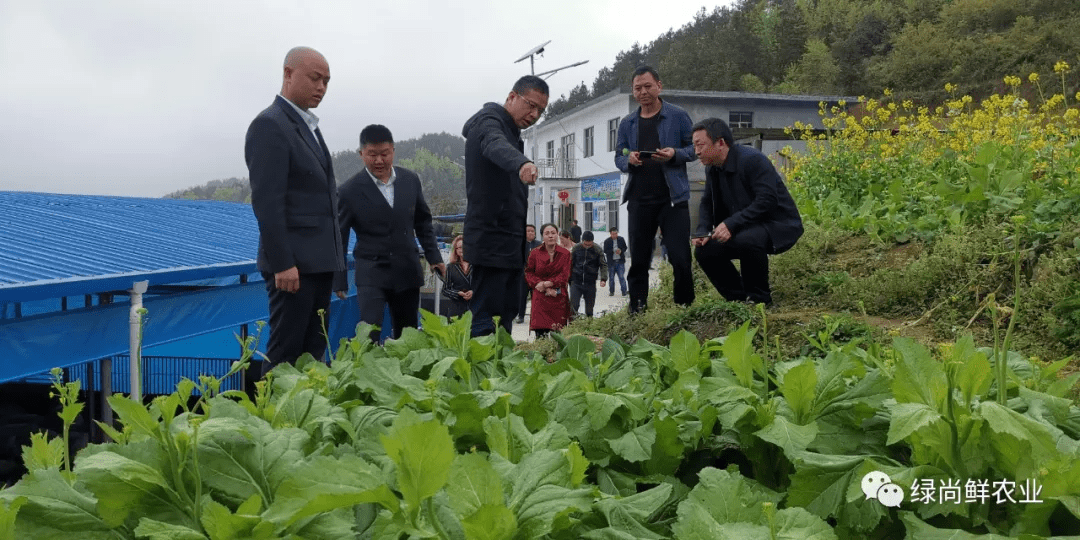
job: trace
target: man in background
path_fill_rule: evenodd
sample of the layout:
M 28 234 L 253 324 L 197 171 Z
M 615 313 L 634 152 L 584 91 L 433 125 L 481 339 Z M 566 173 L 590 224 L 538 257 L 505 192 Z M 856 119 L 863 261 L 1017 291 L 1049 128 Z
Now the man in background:
M 634 71 L 632 78 L 632 92 L 640 107 L 621 121 L 618 129 L 615 156 L 615 165 L 629 176 L 623 197 L 628 209 L 629 246 L 634 258 L 627 276 L 629 284 L 629 312 L 635 313 L 646 309 L 649 289 L 648 280 L 652 257 L 653 240 L 658 228 L 666 240 L 670 262 L 673 268 L 673 299 L 676 304 L 688 306 L 695 300 L 689 239 L 690 233 L 689 199 L 690 193 L 686 164 L 695 160 L 692 143 L 692 123 L 686 111 L 663 100 L 660 96 L 662 84 L 656 70 L 648 66 L 641 66 Z
M 615 277 L 617 276 L 619 281 L 622 295 L 627 297 L 627 285 L 624 277 L 624 273 L 627 247 L 625 240 L 618 234 L 618 227 L 611 227 L 609 231 L 609 237 L 604 242 L 603 248 L 607 262 L 609 287 L 609 296 L 613 296 L 615 288 Z
M 572 239 L 575 244 L 581 243 L 582 233 L 582 228 L 578 225 L 578 220 L 574 219 L 572 221 L 572 225 L 569 231 Z
M 525 315 L 527 314 L 527 304 L 530 294 L 530 288 L 523 276 L 519 293 L 519 305 L 518 316 L 515 322 L 519 324 L 523 324 Z M 536 230 L 533 224 L 526 225 L 524 254 L 526 261 L 530 252 L 542 243 L 536 239 Z
M 587 317 L 592 317 L 597 289 L 596 282 L 599 277 L 601 287 L 605 287 L 608 270 L 604 254 L 600 247 L 594 243 L 594 236 L 592 231 L 585 231 L 582 236 L 582 242 L 574 246 L 571 252 L 570 295 L 571 311 L 577 315 L 581 299 L 584 298 L 585 304 L 585 313 Z
M 693 141 L 695 152 L 706 167 L 706 187 L 700 206 L 700 221 L 694 240 L 696 259 L 714 287 L 728 301 L 748 301 L 772 305 L 768 271 L 768 255 L 784 252 L 792 247 L 803 234 L 802 221 L 796 206 L 781 177 L 767 156 L 748 146 L 735 145 L 730 127 L 721 119 L 709 118 L 693 125 Z M 733 259 L 740 259 L 741 275 L 732 263 Z
M 347 249 L 350 233 L 355 232 L 357 240 L 354 247 L 355 279 L 361 321 L 377 326 L 383 325 L 384 311 L 388 305 L 391 316 L 393 339 L 399 338 L 404 328 L 417 326 L 420 291 L 425 279 L 416 248 L 417 239 L 423 249 L 425 258 L 439 274 L 445 275 L 445 269 L 435 236 L 431 212 L 424 198 L 420 181 L 416 173 L 407 169 L 393 166 L 394 144 L 392 133 L 383 125 L 374 124 L 366 127 L 360 133 L 360 153 L 366 167 L 339 187 L 339 223 L 342 249 Z M 348 288 L 346 271 L 335 274 L 334 290 L 343 301 Z M 378 344 L 380 331 L 372 331 L 370 338 Z
M 488 103 L 465 123 L 461 134 L 466 138 L 466 183 L 467 207 L 463 233 L 465 258 L 473 265 L 472 336 L 481 336 L 495 332 L 494 316 L 500 318 L 499 324 L 509 333 L 519 309 L 520 283 L 523 279 L 525 246 L 525 229 L 528 206 L 528 186 L 534 185 L 538 176 L 538 168 L 523 152 L 524 147 L 520 131 L 534 124 L 548 105 L 548 83 L 532 75 L 519 78 L 502 104 Z
M 252 209 L 258 221 L 259 235 L 257 266 L 264 278 L 268 294 L 270 335 L 267 344 L 268 367 L 264 365 L 248 379 L 257 379 L 270 368 L 284 362 L 292 363 L 305 352 L 320 360 L 328 347 L 323 332 L 323 317 L 329 314 L 330 296 L 334 273 L 346 269 L 337 220 L 337 194 L 330 153 L 318 128 L 319 119 L 310 111 L 319 105 L 327 89 L 330 76 L 327 60 L 318 52 L 308 47 L 296 47 L 288 52 L 284 62 L 281 94 L 250 123 L 245 140 L 245 158 L 249 171 Z

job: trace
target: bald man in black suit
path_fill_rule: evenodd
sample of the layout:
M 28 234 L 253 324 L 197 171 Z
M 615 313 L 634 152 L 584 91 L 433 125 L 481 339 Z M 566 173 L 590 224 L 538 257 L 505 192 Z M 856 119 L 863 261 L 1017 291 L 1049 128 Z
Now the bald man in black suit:
M 249 171 L 252 206 L 260 231 L 257 265 L 265 280 L 268 293 L 270 334 L 267 346 L 269 365 L 253 374 L 260 375 L 280 362 L 292 363 L 305 352 L 321 360 L 327 347 L 320 310 L 328 316 L 333 273 L 346 269 L 337 220 L 337 194 L 330 154 L 318 128 L 318 118 L 309 111 L 320 105 L 330 78 L 328 63 L 321 53 L 306 47 L 298 47 L 289 51 L 284 62 L 282 90 L 272 104 L 253 120 L 248 130 L 245 143 L 245 156 Z

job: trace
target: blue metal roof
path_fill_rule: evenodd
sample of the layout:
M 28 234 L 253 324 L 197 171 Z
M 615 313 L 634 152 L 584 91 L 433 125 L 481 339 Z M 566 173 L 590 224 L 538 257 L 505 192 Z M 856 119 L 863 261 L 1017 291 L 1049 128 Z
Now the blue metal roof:
M 22 301 L 127 289 L 133 281 L 150 280 L 152 285 L 173 283 L 254 272 L 259 229 L 250 205 L 230 202 L 51 194 L 0 191 L 0 301 Z

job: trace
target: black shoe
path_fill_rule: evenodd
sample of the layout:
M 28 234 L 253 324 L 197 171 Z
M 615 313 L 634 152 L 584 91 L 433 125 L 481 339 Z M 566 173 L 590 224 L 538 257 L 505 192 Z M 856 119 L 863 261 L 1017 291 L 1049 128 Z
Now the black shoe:
M 614 292 L 612 290 L 610 293 L 609 291 L 609 296 L 614 296 Z
M 524 318 L 522 317 L 517 317 L 519 318 L 515 319 L 515 323 L 519 324 L 523 324 L 524 322 Z
M 628 294 L 628 292 L 627 291 L 623 291 L 622 294 L 622 296 L 626 297 Z

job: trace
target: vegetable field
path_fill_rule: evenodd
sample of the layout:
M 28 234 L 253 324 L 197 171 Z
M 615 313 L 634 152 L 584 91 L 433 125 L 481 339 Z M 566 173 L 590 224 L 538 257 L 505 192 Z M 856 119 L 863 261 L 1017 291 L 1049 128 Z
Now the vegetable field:
M 410 330 L 381 349 L 355 339 L 341 347 L 331 366 L 309 361 L 276 369 L 253 403 L 240 393 L 215 394 L 213 378 L 198 383 L 209 397 L 192 400 L 193 381 L 145 406 L 118 396 L 110 400 L 124 427 L 109 432 L 114 442 L 83 449 L 68 466 L 62 439 L 35 438 L 24 454 L 30 472 L 18 485 L 0 492 L 0 538 L 161 539 L 377 538 L 510 539 L 540 538 L 827 539 L 836 538 L 1038 538 L 1077 530 L 1080 512 L 1080 410 L 1065 395 L 1080 376 L 1056 377 L 1064 362 L 1045 366 L 1002 351 L 976 348 L 969 339 L 934 350 L 900 339 L 890 348 L 835 346 L 824 357 L 780 359 L 753 346 L 755 330 L 746 325 L 727 336 L 702 343 L 683 331 L 666 348 L 645 341 L 629 344 L 609 339 L 600 346 L 580 335 L 565 341 L 553 362 L 518 350 L 506 334 L 470 340 L 468 316 L 452 323 L 425 313 L 422 331 Z M 877 470 L 913 497 L 912 484 L 980 479 L 1038 486 L 1037 502 L 919 501 L 910 496 L 893 508 L 863 494 L 863 477 Z M 71 389 L 58 384 L 67 412 L 73 409 Z

